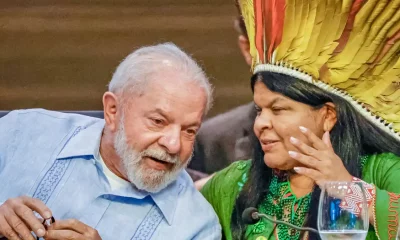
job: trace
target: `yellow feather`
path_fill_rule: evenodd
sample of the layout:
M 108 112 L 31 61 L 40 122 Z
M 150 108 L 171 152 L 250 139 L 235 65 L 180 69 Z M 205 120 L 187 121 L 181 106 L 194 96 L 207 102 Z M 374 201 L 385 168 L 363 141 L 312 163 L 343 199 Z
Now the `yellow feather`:
M 383 37 L 385 37 L 393 25 L 396 25 L 396 23 L 399 23 L 400 15 L 399 6 L 400 8 L 400 0 L 393 0 L 383 9 L 379 12 L 379 14 L 376 19 L 374 19 L 369 30 L 369 34 L 367 38 L 363 44 L 365 46 L 369 46 L 375 43 L 375 45 L 378 41 L 381 42 Z
M 244 20 L 248 37 L 250 45 L 250 53 L 253 58 L 253 66 L 255 63 L 254 61 L 257 57 L 257 50 L 255 46 L 255 18 L 254 11 L 253 0 L 240 0 L 239 2 L 242 13 Z
M 304 33 L 306 30 L 306 24 L 309 9 L 308 8 L 308 4 L 302 4 L 307 0 L 297 0 L 296 3 L 296 9 L 294 13 L 295 18 L 294 21 L 294 27 L 293 32 L 295 33 L 292 39 L 290 46 L 286 51 L 286 57 L 289 55 L 293 56 L 298 54 L 298 53 L 302 51 L 302 47 L 301 44 L 304 43 Z
M 397 59 L 399 59 L 399 53 L 397 49 L 400 49 L 400 41 L 395 44 L 394 44 L 392 48 L 385 56 L 375 67 L 372 71 L 372 74 L 375 75 L 380 75 L 384 73 L 387 69 L 388 68 L 392 68 L 395 64 Z
M 339 69 L 349 65 L 360 48 L 368 33 L 368 28 L 364 26 L 372 23 L 368 23 L 368 19 L 376 7 L 380 4 L 384 5 L 387 0 L 368 0 L 365 4 L 360 10 L 355 19 L 353 28 L 350 34 L 349 39 L 345 47 L 342 52 L 330 59 L 328 63 L 329 67 L 333 69 L 337 68 Z M 339 82 L 344 81 L 342 79 L 337 81 Z
M 338 29 L 336 33 L 335 39 L 339 39 L 341 37 L 347 22 L 348 17 L 353 3 L 353 0 L 344 0 L 339 2 L 341 2 L 341 14 Z
M 381 13 L 372 23 L 368 33 L 367 37 L 359 51 L 363 54 L 358 54 L 353 58 L 352 64 L 356 64 L 360 65 L 368 61 L 374 54 L 381 43 L 385 41 L 387 36 L 388 31 L 397 23 L 399 22 L 400 18 L 400 11 L 397 11 L 400 5 L 400 0 L 396 1 L 392 1 Z
M 395 54 L 385 70 L 381 75 L 386 78 L 390 78 L 393 82 L 398 81 L 400 82 L 399 80 L 400 76 L 400 50 L 399 50 L 396 55 Z
M 392 83 L 382 94 L 382 96 L 379 96 L 385 101 L 392 101 L 397 98 L 400 97 L 400 92 L 395 92 L 400 89 L 400 85 L 399 85 L 396 83 Z M 398 94 L 398 96 L 395 95 Z M 400 107 L 400 104 L 399 105 Z
M 357 80 L 351 79 L 348 80 L 344 82 L 340 83 L 339 83 L 335 85 L 334 86 L 340 89 L 348 89 L 352 87 L 358 83 L 360 82 L 356 79 Z
M 309 42 L 303 43 L 307 45 L 307 50 L 303 53 L 304 55 L 303 59 L 307 60 L 305 61 L 311 61 L 309 60 L 313 57 L 312 54 L 314 51 L 315 47 L 317 44 L 318 36 L 319 36 L 326 12 L 326 1 L 328 0 L 322 0 L 319 2 L 315 1 L 311 1 L 312 4 L 313 2 L 316 6 L 316 14 L 312 22 L 313 22 L 312 28 L 309 29 L 311 35 L 309 39 L 310 39 Z M 289 61 L 292 58 L 288 58 Z
M 282 41 L 279 45 L 276 50 L 276 57 L 277 61 L 281 61 L 283 58 L 287 56 L 289 47 L 290 47 L 293 40 L 296 36 L 297 34 L 298 28 L 296 28 L 296 3 L 302 2 L 302 0 L 287 0 L 286 2 L 285 17 L 285 22 L 283 30 Z
M 328 0 L 326 8 L 326 14 L 317 40 L 317 44 L 314 46 L 314 50 L 312 56 L 314 57 L 310 59 L 310 63 L 317 62 L 317 58 L 321 57 L 322 52 L 325 52 L 325 55 L 332 53 L 335 48 L 336 47 L 332 48 L 332 45 L 337 43 L 334 42 L 336 34 L 338 27 L 342 24 L 336 24 L 340 18 L 341 5 L 335 0 Z M 332 52 L 326 52 L 327 49 L 332 49 Z M 319 69 L 321 65 L 319 66 L 315 66 Z
M 305 72 L 316 80 L 320 77 L 324 82 L 346 92 L 369 107 L 373 113 L 378 115 L 391 123 L 396 130 L 400 131 L 400 40 L 392 41 L 400 29 L 400 0 L 365 0 L 357 11 L 353 22 L 343 35 L 354 0 L 273 0 L 277 1 L 285 1 L 285 13 L 282 32 L 282 40 L 274 51 L 273 62 L 265 62 L 273 64 L 282 62 L 284 66 L 291 66 L 299 68 L 301 72 Z M 259 62 L 258 52 L 255 46 L 255 21 L 253 0 L 239 0 L 248 33 L 250 44 L 250 52 L 253 58 L 253 65 L 264 64 Z M 340 39 L 340 51 L 334 52 L 339 44 Z

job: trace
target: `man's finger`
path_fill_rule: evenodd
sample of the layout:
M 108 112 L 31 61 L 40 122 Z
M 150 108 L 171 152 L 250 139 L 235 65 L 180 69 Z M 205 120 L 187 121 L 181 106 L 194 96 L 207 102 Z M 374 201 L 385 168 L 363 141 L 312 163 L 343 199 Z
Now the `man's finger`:
M 31 232 L 30 228 L 26 225 L 24 221 L 19 218 L 14 212 L 10 212 L 4 216 L 8 224 L 13 230 L 15 232 L 23 239 L 26 240 L 35 240 L 31 233 Z
M 11 227 L 3 216 L 0 216 L 0 234 L 1 234 L 5 237 L 10 240 L 21 240 L 21 239 L 18 235 Z
M 90 229 L 88 226 L 81 222 L 75 219 L 68 219 L 66 220 L 58 220 L 56 221 L 48 227 L 48 230 L 72 230 L 76 232 L 81 234 L 85 234 Z
M 45 232 L 45 229 L 41 221 L 36 217 L 31 209 L 24 205 L 23 205 L 16 207 L 14 210 L 17 215 L 18 216 L 28 225 L 31 230 L 35 232 L 36 236 L 40 237 L 44 236 Z
M 43 237 L 47 240 L 66 240 L 64 239 L 73 240 L 79 240 L 84 239 L 84 236 L 72 230 L 49 230 L 45 233 L 47 234 Z
M 22 196 L 21 198 L 24 204 L 30 208 L 40 214 L 41 217 L 45 219 L 48 219 L 52 217 L 52 213 L 50 209 L 40 200 L 38 199 L 25 196 Z

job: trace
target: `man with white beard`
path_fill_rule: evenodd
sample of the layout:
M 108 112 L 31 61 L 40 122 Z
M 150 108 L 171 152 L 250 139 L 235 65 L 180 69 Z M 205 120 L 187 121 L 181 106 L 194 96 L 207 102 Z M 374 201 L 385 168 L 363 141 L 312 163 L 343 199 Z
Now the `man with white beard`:
M 205 74 L 195 61 L 173 44 L 168 43 L 138 49 L 131 54 L 118 66 L 109 85 L 109 90 L 103 96 L 104 120 L 80 115 L 55 112 L 38 109 L 13 111 L 0 120 L 0 234 L 9 239 L 35 239 L 35 237 L 49 239 L 221 239 L 221 229 L 214 211 L 195 188 L 189 176 L 184 169 L 192 156 L 194 140 L 203 118 L 211 106 L 212 98 L 212 89 Z

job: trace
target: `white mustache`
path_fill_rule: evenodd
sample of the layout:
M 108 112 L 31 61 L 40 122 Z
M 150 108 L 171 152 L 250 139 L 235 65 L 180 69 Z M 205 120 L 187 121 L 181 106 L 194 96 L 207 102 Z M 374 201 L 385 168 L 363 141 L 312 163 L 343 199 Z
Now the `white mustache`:
M 146 149 L 141 153 L 142 157 L 149 157 L 158 159 L 162 161 L 170 163 L 175 164 L 179 163 L 179 158 L 176 156 L 172 156 L 165 151 L 160 149 Z

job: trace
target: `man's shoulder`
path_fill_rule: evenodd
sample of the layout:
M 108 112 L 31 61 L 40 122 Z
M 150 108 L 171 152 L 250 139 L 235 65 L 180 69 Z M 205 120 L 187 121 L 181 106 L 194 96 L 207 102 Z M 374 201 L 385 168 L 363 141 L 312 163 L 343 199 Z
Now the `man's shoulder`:
M 75 136 L 74 134 L 79 132 L 104 120 L 102 119 L 89 117 L 77 114 L 64 113 L 60 112 L 50 111 L 42 109 L 31 109 L 27 110 L 19 110 L 13 111 L 0 119 L 0 133 L 6 129 L 9 134 L 7 138 L 0 139 L 0 143 L 4 142 L 5 145 L 14 150 L 18 148 L 33 151 L 37 153 L 37 147 L 44 148 L 44 147 L 50 151 L 52 148 L 60 146 L 60 144 L 65 141 L 67 136 Z M 35 141 L 31 142 L 33 138 Z
M 25 109 L 23 110 L 16 110 L 9 113 L 9 115 L 13 115 L 14 120 L 21 124 L 20 128 L 24 128 L 24 124 L 32 127 L 56 127 L 59 125 L 63 125 L 72 127 L 73 126 L 81 126 L 90 125 L 94 122 L 98 121 L 101 119 L 86 116 L 78 114 L 58 112 L 59 111 L 54 111 L 42 109 Z
M 29 117 L 37 117 L 45 119 L 63 119 L 80 120 L 84 120 L 93 119 L 92 117 L 86 116 L 79 114 L 62 112 L 38 108 L 33 108 L 35 109 L 23 109 L 11 111 L 10 113 L 14 113 L 20 116 Z

